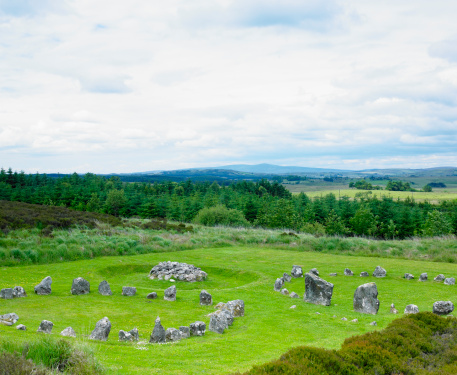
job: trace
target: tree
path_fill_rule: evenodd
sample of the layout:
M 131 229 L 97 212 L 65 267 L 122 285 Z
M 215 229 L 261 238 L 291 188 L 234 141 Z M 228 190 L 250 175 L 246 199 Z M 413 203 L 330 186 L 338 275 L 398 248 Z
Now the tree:
M 115 216 L 119 216 L 119 214 L 122 208 L 126 205 L 127 199 L 125 195 L 123 188 L 122 190 L 110 190 L 107 194 L 107 198 L 105 202 L 105 212 L 109 214 L 111 214 Z
M 451 221 L 446 214 L 438 210 L 434 210 L 428 213 L 427 218 L 423 226 L 423 230 L 422 231 L 423 235 L 432 237 L 436 236 L 440 236 L 452 234 L 453 229 Z
M 427 184 L 427 185 L 424 186 L 423 189 L 424 192 L 432 192 L 432 188 L 431 186 Z
M 331 210 L 325 222 L 325 232 L 329 235 L 345 235 L 349 232 L 348 227 L 347 229 L 339 216 L 338 216 L 334 210 Z
M 365 206 L 361 206 L 356 212 L 354 216 L 350 221 L 354 232 L 358 235 L 365 235 L 372 236 L 376 234 L 377 228 L 377 222 L 376 218 L 369 207 Z

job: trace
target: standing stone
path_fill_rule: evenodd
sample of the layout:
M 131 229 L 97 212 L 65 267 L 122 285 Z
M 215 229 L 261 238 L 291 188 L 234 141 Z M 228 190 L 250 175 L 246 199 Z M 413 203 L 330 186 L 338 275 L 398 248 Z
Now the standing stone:
M 130 333 L 123 330 L 120 330 L 119 333 L 118 338 L 119 336 L 119 341 L 132 341 L 133 339 L 131 334 Z
M 405 306 L 404 314 L 414 314 L 419 313 L 419 309 L 417 305 L 412 304 Z
M 299 295 L 297 293 L 293 292 L 292 292 L 288 295 L 292 298 L 299 298 Z
M 180 326 L 179 330 L 181 334 L 181 337 L 184 338 L 189 338 L 190 336 L 190 328 L 187 326 Z
M 289 295 L 289 291 L 285 288 L 284 288 L 282 289 L 281 289 L 280 293 L 284 295 Z
M 23 330 L 25 331 L 27 329 L 25 325 L 21 324 L 20 324 L 16 326 L 16 329 L 19 330 Z
M 181 334 L 179 330 L 175 328 L 168 328 L 165 333 L 166 342 L 171 342 L 180 341 L 182 337 L 181 338 Z
M 41 295 L 47 295 L 51 294 L 51 290 L 52 278 L 49 276 L 48 276 L 42 280 L 39 284 L 34 287 L 34 290 L 36 294 Z
M 360 277 L 369 277 L 369 273 L 365 271 L 363 271 L 360 273 Z
M 380 301 L 377 299 L 378 293 L 376 283 L 372 282 L 361 285 L 357 288 L 354 294 L 353 305 L 354 311 L 367 314 L 372 314 L 374 315 L 378 313 Z
M 410 280 L 414 279 L 414 275 L 413 275 L 409 273 L 405 273 L 404 277 L 406 280 Z
M 318 272 L 317 268 L 314 268 L 310 270 L 310 273 L 312 273 L 317 276 L 319 276 L 319 270 Z
M 444 280 L 444 284 L 447 285 L 455 285 L 455 278 L 447 278 Z
M 104 317 L 96 323 L 96 326 L 89 337 L 89 339 L 93 340 L 97 340 L 106 341 L 108 338 L 111 328 L 111 324 L 108 318 Z
M 139 333 L 137 328 L 134 328 L 128 332 L 131 334 L 132 338 L 134 341 L 138 341 L 139 339 Z
M 157 294 L 156 292 L 152 292 L 148 294 L 146 298 L 149 299 L 157 299 Z
M 282 279 L 286 282 L 291 282 L 291 278 L 292 278 L 289 274 L 285 273 L 284 272 Z
M 399 313 L 398 312 L 398 310 L 396 309 L 394 304 L 392 302 L 390 309 L 390 313 L 395 314 Z
M 303 274 L 302 267 L 297 265 L 293 265 L 292 271 L 291 272 L 291 276 L 295 278 L 298 278 L 303 276 Z
M 164 291 L 164 299 L 168 301 L 175 301 L 176 299 L 176 292 L 177 294 L 176 286 L 174 285 L 168 288 Z
M 155 325 L 151 334 L 149 342 L 152 343 L 164 343 L 166 342 L 165 335 L 165 330 L 161 324 L 160 318 L 158 316 L 155 321 Z
M 351 269 L 346 268 L 344 271 L 344 275 L 347 276 L 353 276 L 353 271 L 349 270 Z
M 13 289 L 13 298 L 17 298 L 26 297 L 27 295 L 23 287 L 19 286 L 15 286 Z
M 198 322 L 192 323 L 190 325 L 190 336 L 203 336 L 205 333 L 206 329 L 206 325 L 205 323 L 201 321 L 196 321 Z
M 307 302 L 319 305 L 329 306 L 331 303 L 332 294 L 334 285 L 311 273 L 305 273 L 305 291 L 304 300 Z
M 280 292 L 280 291 L 284 284 L 284 280 L 281 278 L 277 278 L 274 285 L 274 291 L 279 292 Z
M 230 314 L 234 317 L 243 317 L 244 315 L 245 309 L 245 305 L 243 300 L 239 300 L 228 301 L 222 309 L 222 310 L 226 310 L 230 312 Z
M 0 290 L 0 298 L 5 299 L 13 299 L 13 289 L 11 288 L 5 288 Z
M 206 290 L 202 290 L 200 294 L 200 305 L 212 305 L 212 303 L 213 303 L 211 294 L 209 294 Z
M 48 334 L 50 334 L 52 330 L 53 326 L 53 324 L 51 321 L 43 320 L 40 324 L 39 328 L 38 328 L 37 332 L 42 332 Z
M 230 316 L 231 318 L 231 322 L 233 322 L 233 317 L 228 311 L 224 310 L 219 310 L 212 314 L 211 314 L 209 326 L 209 330 L 217 333 L 222 334 L 226 328 L 228 328 L 230 320 Z
M 112 292 L 109 283 L 105 280 L 101 282 L 98 287 L 99 294 L 103 295 L 104 296 L 111 296 L 112 294 Z
M 70 337 L 76 337 L 76 334 L 73 328 L 72 327 L 68 327 L 59 333 L 63 336 Z
M 79 277 L 75 279 L 74 278 L 71 289 L 71 294 L 76 295 L 81 295 L 90 293 L 90 283 L 82 277 Z
M 122 295 L 125 296 L 134 296 L 136 293 L 136 287 L 123 286 L 122 289 Z
M 426 273 L 422 273 L 419 278 L 419 281 L 427 281 L 428 277 L 428 274 Z
M 435 281 L 439 282 L 444 281 L 445 277 L 443 274 L 441 274 L 437 275 L 434 279 L 434 281 Z
M 387 276 L 385 275 L 387 274 L 385 269 L 379 266 L 377 266 L 374 271 L 373 274 L 374 277 L 382 278 Z
M 454 310 L 454 306 L 452 302 L 450 301 L 438 301 L 433 304 L 433 313 L 437 314 L 438 315 L 446 315 L 450 313 Z

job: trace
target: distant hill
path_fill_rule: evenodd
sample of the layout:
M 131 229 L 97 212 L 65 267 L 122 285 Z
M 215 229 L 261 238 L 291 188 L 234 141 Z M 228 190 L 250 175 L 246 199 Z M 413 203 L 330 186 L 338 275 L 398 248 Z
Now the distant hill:
M 353 171 L 335 169 L 315 168 L 308 167 L 290 166 L 282 166 L 263 163 L 262 164 L 250 165 L 247 164 L 229 165 L 211 168 L 206 169 L 218 169 L 231 170 L 243 172 L 266 174 L 308 174 L 331 173 L 335 173 L 340 174 L 347 173 Z

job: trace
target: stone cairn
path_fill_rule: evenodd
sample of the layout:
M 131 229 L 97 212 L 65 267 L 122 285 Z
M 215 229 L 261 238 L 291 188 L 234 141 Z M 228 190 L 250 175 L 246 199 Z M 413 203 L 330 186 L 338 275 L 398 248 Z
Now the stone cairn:
M 199 281 L 204 281 L 207 277 L 207 273 L 203 271 L 199 268 L 193 265 L 185 263 L 173 262 L 168 261 L 166 262 L 162 262 L 152 268 L 149 274 L 150 279 L 166 280 L 175 279 L 182 281 L 192 282 Z

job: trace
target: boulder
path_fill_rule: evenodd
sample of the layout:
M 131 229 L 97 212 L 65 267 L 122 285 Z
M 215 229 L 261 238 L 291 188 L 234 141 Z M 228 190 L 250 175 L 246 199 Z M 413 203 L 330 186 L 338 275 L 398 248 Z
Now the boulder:
M 222 334 L 226 328 L 233 323 L 233 316 L 229 311 L 225 310 L 219 310 L 211 314 L 209 326 L 209 330 L 217 333 Z
M 319 305 L 329 306 L 331 303 L 332 294 L 334 285 L 324 280 L 312 273 L 305 273 L 305 291 L 304 300 L 307 302 Z
M 133 328 L 133 329 L 128 332 L 131 334 L 131 335 L 134 341 L 138 341 L 139 339 L 139 333 L 137 328 Z
M 428 274 L 426 273 L 422 273 L 419 278 L 419 281 L 427 281 L 428 277 Z
M 119 333 L 118 338 L 119 336 L 119 341 L 133 341 L 132 335 L 130 333 L 123 330 L 120 330 Z
M 414 279 L 414 275 L 413 275 L 409 273 L 405 273 L 404 277 L 406 280 L 410 280 Z
M 176 299 L 176 292 L 177 294 L 176 286 L 174 285 L 170 286 L 172 287 L 167 288 L 164 292 L 164 299 L 168 301 L 175 301 Z
M 303 275 L 302 267 L 297 265 L 293 265 L 292 269 L 291 274 L 292 277 L 297 278 L 302 277 Z
M 157 297 L 158 297 L 156 292 L 152 292 L 148 294 L 146 298 L 149 299 L 157 299 Z
M 282 278 L 284 281 L 285 282 L 291 282 L 292 277 L 289 274 L 285 273 L 284 273 Z
M 13 299 L 13 289 L 11 288 L 5 288 L 0 290 L 0 298 L 5 299 Z
M 186 338 L 190 337 L 190 328 L 187 326 L 180 326 L 179 330 L 182 338 Z
M 48 276 L 42 280 L 39 284 L 34 287 L 34 290 L 36 294 L 41 295 L 47 295 L 51 294 L 51 290 L 52 278 L 49 276 Z
M 375 315 L 378 312 L 380 303 L 377 298 L 378 294 L 376 283 L 372 282 L 361 285 L 357 288 L 354 294 L 353 305 L 354 311 L 367 314 L 371 314 Z
M 25 325 L 21 324 L 20 324 L 16 326 L 16 329 L 19 330 L 23 330 L 25 331 L 27 329 Z
M 450 301 L 438 301 L 433 304 L 433 313 L 434 313 L 438 315 L 445 315 L 449 314 L 454 310 L 454 306 L 452 302 Z
M 196 321 L 198 322 L 192 323 L 190 325 L 190 336 L 203 336 L 205 333 L 206 329 L 206 325 L 205 323 L 201 321 Z
M 27 295 L 23 287 L 19 286 L 15 286 L 13 289 L 13 298 L 19 298 L 26 297 Z
M 17 322 L 19 320 L 19 316 L 15 313 L 7 313 L 9 314 L 0 315 L 0 324 L 11 326 Z
M 180 341 L 182 337 L 181 338 L 181 333 L 178 329 L 174 328 L 168 328 L 165 333 L 166 342 L 173 342 Z
M 53 328 L 53 324 L 51 321 L 43 320 L 40 324 L 39 328 L 38 328 L 37 332 L 43 332 L 41 333 L 51 334 L 52 328 Z
M 404 314 L 414 314 L 419 313 L 419 309 L 417 305 L 411 304 L 410 304 L 405 307 Z
M 134 296 L 136 293 L 136 287 L 124 286 L 122 288 L 122 295 L 125 296 Z
M 299 295 L 297 293 L 293 292 L 292 292 L 288 295 L 292 298 L 299 298 Z
M 444 281 L 445 277 L 443 274 L 441 274 L 437 275 L 434 279 L 434 281 L 435 281 L 439 282 Z
M 81 295 L 90 293 L 90 283 L 82 277 L 77 277 L 79 278 L 74 279 L 72 283 L 71 292 L 71 294 L 76 295 Z
M 68 327 L 59 333 L 63 336 L 70 337 L 76 337 L 76 334 L 73 328 L 72 327 Z
M 110 286 L 108 282 L 104 280 L 104 281 L 101 282 L 98 287 L 99 294 L 106 296 L 111 296 L 112 294 L 112 292 Z
M 89 339 L 93 340 L 97 340 L 106 341 L 108 338 L 111 328 L 111 324 L 108 318 L 104 317 L 96 323 L 96 327 L 95 328 L 92 332 L 89 337 Z
M 374 271 L 373 274 L 374 277 L 381 278 L 386 277 L 386 270 L 380 266 L 377 266 Z
M 455 278 L 447 278 L 444 280 L 444 284 L 447 285 L 455 285 Z
M 274 285 L 274 291 L 279 292 L 283 288 L 284 284 L 284 280 L 281 278 L 277 278 Z
M 360 277 L 369 277 L 369 273 L 365 271 L 363 271 L 360 273 Z
M 398 312 L 398 310 L 396 309 L 394 304 L 392 302 L 390 309 L 390 313 L 395 314 L 399 313 Z
M 230 312 L 230 314 L 234 317 L 243 317 L 244 315 L 245 309 L 245 305 L 243 300 L 236 300 L 228 301 L 222 309 L 222 310 L 226 310 Z
M 310 271 L 310 273 L 312 273 L 317 276 L 319 276 L 319 270 L 318 272 L 317 268 L 312 268 Z
M 200 305 L 212 305 L 212 303 L 213 303 L 211 294 L 209 294 L 206 290 L 202 290 L 200 294 Z
M 349 269 L 347 267 L 344 271 L 344 275 L 347 276 L 351 276 L 355 275 L 352 273 L 354 272 Z
M 152 343 L 165 343 L 166 341 L 165 334 L 165 330 L 161 324 L 160 318 L 158 316 L 155 321 L 155 325 L 151 334 L 149 342 Z
M 280 293 L 284 295 L 289 295 L 289 291 L 285 288 L 284 288 L 282 289 L 281 289 Z

